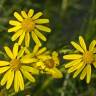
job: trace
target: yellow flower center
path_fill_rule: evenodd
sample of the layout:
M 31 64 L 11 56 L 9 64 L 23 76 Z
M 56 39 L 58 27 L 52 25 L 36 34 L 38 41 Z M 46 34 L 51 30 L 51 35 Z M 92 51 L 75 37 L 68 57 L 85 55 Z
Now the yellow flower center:
M 88 51 L 86 51 L 83 55 L 83 59 L 85 63 L 90 64 L 94 61 L 94 56 L 92 52 Z
M 19 69 L 21 67 L 20 60 L 18 59 L 14 59 L 12 60 L 11 60 L 10 64 L 11 68 L 15 71 Z
M 22 22 L 22 29 L 23 29 L 27 32 L 31 32 L 33 29 L 34 31 L 35 25 L 34 21 L 30 18 L 27 19 L 24 19 Z
M 49 59 L 45 61 L 44 62 L 46 66 L 46 67 L 51 68 L 53 68 L 55 64 L 53 59 Z

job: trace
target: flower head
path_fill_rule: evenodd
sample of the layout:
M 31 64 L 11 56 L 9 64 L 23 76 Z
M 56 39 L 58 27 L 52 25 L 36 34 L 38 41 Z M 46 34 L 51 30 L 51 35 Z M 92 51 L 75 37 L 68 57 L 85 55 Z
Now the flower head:
M 63 75 L 59 69 L 57 68 L 60 64 L 58 56 L 58 54 L 55 50 L 53 53 L 52 51 L 52 56 L 49 58 L 48 58 L 42 62 L 41 61 L 41 65 L 43 63 L 45 67 L 44 70 L 46 74 L 52 75 L 53 78 L 62 78 L 63 76 Z M 38 66 L 38 61 L 37 64 Z
M 25 49 L 26 48 L 22 47 L 19 52 L 19 47 L 17 43 L 15 43 L 12 52 L 9 47 L 5 46 L 4 48 L 6 52 L 6 53 L 11 60 L 7 61 L 0 60 L 0 74 L 4 74 L 3 79 L 2 77 L 1 84 L 2 86 L 6 84 L 6 88 L 9 89 L 14 81 L 14 86 L 15 92 L 17 92 L 20 90 L 18 89 L 23 90 L 24 90 L 24 81 L 23 76 L 27 78 L 29 81 L 34 82 L 35 82 L 35 78 L 31 75 L 34 74 L 38 74 L 39 72 L 38 70 L 28 65 L 28 64 L 36 61 L 35 59 L 29 58 L 23 58 Z
M 95 54 L 96 52 L 94 51 L 96 43 L 96 42 L 94 39 L 89 46 L 89 49 L 87 49 L 85 42 L 82 36 L 79 36 L 79 41 L 80 45 L 76 43 L 73 41 L 70 43 L 80 52 L 76 54 L 64 55 L 64 59 L 68 60 L 72 60 L 67 64 L 66 63 L 65 68 L 70 68 L 68 69 L 68 73 L 70 73 L 75 71 L 75 72 L 73 76 L 73 78 L 77 77 L 81 72 L 80 79 L 83 80 L 86 76 L 86 82 L 89 83 L 91 79 L 91 65 L 93 65 L 96 69 L 96 61 Z
M 8 28 L 8 32 L 15 32 L 11 39 L 13 40 L 11 41 L 15 41 L 18 37 L 19 39 L 18 44 L 21 45 L 25 37 L 25 43 L 26 47 L 29 47 L 30 41 L 30 32 L 32 35 L 32 39 L 33 37 L 34 42 L 40 46 L 41 46 L 40 40 L 38 39 L 44 40 L 42 41 L 46 41 L 46 37 L 40 32 L 38 31 L 40 30 L 46 32 L 51 32 L 51 29 L 41 24 L 49 23 L 49 19 L 40 19 L 38 18 L 44 14 L 41 12 L 39 12 L 34 15 L 32 14 L 34 14 L 34 10 L 32 9 L 30 9 L 28 13 L 28 15 L 25 11 L 21 11 L 21 16 L 19 13 L 15 12 L 14 11 L 14 16 L 15 16 L 17 20 L 11 20 L 10 19 L 9 24 L 15 26 L 9 29 Z
M 48 52 L 46 47 L 40 48 L 40 47 L 36 45 L 33 50 L 31 54 L 28 50 L 25 52 L 29 54 L 29 57 L 35 58 L 39 60 L 34 64 L 33 65 L 33 66 L 41 71 L 41 73 L 45 73 L 51 75 L 52 75 L 53 78 L 61 78 L 63 76 L 61 72 L 57 67 L 60 63 L 59 62 L 58 53 L 54 51 L 52 54 L 52 57 L 49 51 Z

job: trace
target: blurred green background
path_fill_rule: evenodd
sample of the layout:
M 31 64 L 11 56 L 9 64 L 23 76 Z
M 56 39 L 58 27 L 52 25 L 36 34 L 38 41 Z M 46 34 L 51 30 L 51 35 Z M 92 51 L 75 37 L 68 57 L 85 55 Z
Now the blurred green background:
M 44 17 L 50 19 L 50 26 L 52 30 L 52 31 L 50 34 L 46 35 L 48 39 L 47 42 L 43 42 L 45 47 L 46 46 L 47 46 L 49 50 L 56 50 L 60 52 L 61 52 L 61 50 L 68 48 L 70 48 L 70 42 L 71 40 L 78 41 L 78 36 L 81 35 L 85 38 L 87 43 L 89 44 L 91 40 L 96 39 L 96 0 L 0 0 L 0 48 L 2 52 L 3 50 L 3 46 L 6 45 L 12 46 L 13 44 L 14 43 L 10 40 L 11 34 L 7 32 L 7 28 L 10 28 L 10 25 L 8 23 L 9 20 L 13 18 L 14 18 L 13 13 L 15 11 L 21 12 L 19 11 L 24 10 L 26 10 L 27 11 L 32 8 L 36 11 L 35 12 L 41 11 L 44 13 Z M 37 81 L 36 84 L 30 84 L 30 82 L 27 82 L 26 85 L 24 92 L 20 92 L 17 94 L 14 93 L 13 90 L 8 90 L 10 91 L 5 90 L 4 87 L 0 87 L 1 92 L 3 92 L 3 95 L 1 96 L 96 96 L 96 73 L 94 70 L 93 73 L 91 82 L 88 86 L 85 81 L 80 81 L 79 78 L 73 79 L 71 74 L 70 76 L 67 74 L 66 73 L 62 67 L 62 72 L 64 73 L 64 77 L 61 79 L 53 79 L 49 77 L 43 76 L 45 75 L 37 77 Z M 63 53 L 59 55 L 61 55 L 61 66 L 64 62 L 63 60 L 62 62 L 62 57 Z

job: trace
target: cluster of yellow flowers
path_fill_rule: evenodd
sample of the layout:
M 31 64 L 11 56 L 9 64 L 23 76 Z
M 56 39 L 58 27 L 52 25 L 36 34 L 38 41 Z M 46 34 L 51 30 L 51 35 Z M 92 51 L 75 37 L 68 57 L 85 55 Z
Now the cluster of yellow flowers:
M 44 41 L 48 40 L 46 38 L 40 31 L 47 32 L 51 32 L 51 29 L 48 27 L 44 26 L 44 24 L 49 23 L 49 19 L 38 19 L 44 14 L 41 12 L 37 12 L 39 13 L 34 14 L 34 10 L 32 9 L 30 9 L 28 13 L 28 15 L 25 11 L 21 11 L 21 16 L 18 12 L 14 12 L 14 16 L 15 16 L 17 20 L 11 20 L 10 19 L 9 24 L 15 26 L 9 29 L 8 28 L 8 32 L 14 32 L 14 34 L 11 39 L 12 41 L 16 41 L 16 42 L 13 47 L 12 52 L 11 49 L 9 47 L 5 46 L 4 49 L 6 53 L 10 59 L 6 61 L 4 60 L 0 60 L 0 74 L 4 75 L 2 78 L 0 83 L 2 86 L 6 84 L 6 89 L 8 89 L 13 85 L 14 85 L 14 89 L 16 93 L 17 92 L 20 90 L 24 90 L 24 80 L 27 79 L 31 82 L 33 83 L 37 80 L 35 80 L 35 75 L 44 74 L 50 75 L 54 78 L 62 78 L 63 76 L 63 75 L 59 69 L 56 67 L 60 65 L 59 60 L 58 53 L 55 51 L 51 53 L 52 52 L 48 51 L 46 47 L 41 48 L 42 46 L 40 45 L 42 45 L 39 39 L 40 39 Z M 33 40 L 36 44 L 31 53 L 30 49 L 29 51 L 30 39 L 30 32 Z M 23 43 L 23 41 L 25 38 L 25 43 Z M 19 39 L 17 42 L 16 40 L 19 38 Z
M 31 82 L 33 83 L 37 80 L 35 80 L 35 76 L 41 74 L 45 74 L 50 75 L 54 78 L 62 78 L 63 76 L 62 72 L 58 68 L 58 67 L 60 64 L 60 62 L 58 54 L 56 51 L 50 52 L 46 47 L 42 47 L 42 45 L 40 39 L 44 41 L 48 40 L 46 38 L 40 31 L 47 32 L 51 32 L 51 29 L 48 27 L 44 26 L 44 24 L 49 23 L 49 19 L 38 19 L 44 14 L 41 12 L 39 12 L 35 14 L 33 9 L 30 9 L 28 13 L 28 15 L 25 11 L 21 11 L 21 16 L 18 12 L 14 12 L 14 15 L 17 20 L 11 20 L 10 19 L 9 24 L 13 26 L 12 28 L 8 29 L 8 32 L 13 32 L 14 34 L 11 39 L 12 41 L 16 41 L 18 43 L 15 43 L 12 50 L 9 47 L 5 46 L 4 49 L 9 58 L 10 58 L 9 61 L 1 60 L 0 61 L 0 74 L 4 75 L 2 78 L 0 83 L 2 86 L 6 84 L 6 89 L 9 89 L 12 85 L 13 83 L 15 92 L 17 92 L 20 90 L 24 90 L 24 80 L 27 79 Z M 71 44 L 79 51 L 77 51 L 78 53 L 76 54 L 64 55 L 64 59 L 71 60 L 68 64 L 65 64 L 65 68 L 69 68 L 68 71 L 68 73 L 75 71 L 74 76 L 73 74 L 74 79 L 78 74 L 81 73 L 80 78 L 82 80 L 87 76 L 86 82 L 89 83 L 91 78 L 91 63 L 96 69 L 96 55 L 95 57 L 96 49 L 96 42 L 94 39 L 91 43 L 88 50 L 87 51 L 86 45 L 82 36 L 81 37 L 80 35 L 79 40 L 80 45 L 72 41 Z M 30 42 L 30 33 L 32 36 L 32 38 L 36 45 L 35 46 L 32 51 L 29 50 Z M 25 38 L 25 42 L 23 42 L 24 40 Z M 82 70 L 82 74 L 81 72 Z M 20 40 L 17 40 L 18 39 Z
M 96 69 L 96 40 L 93 40 L 90 44 L 88 49 L 87 50 L 85 42 L 82 36 L 79 36 L 79 41 L 80 45 L 78 44 L 73 41 L 71 41 L 71 43 L 73 46 L 74 47 L 75 47 L 78 52 L 79 53 L 74 54 L 66 55 L 62 57 L 67 60 L 71 60 L 67 65 L 66 63 L 65 68 L 69 68 L 68 70 L 68 74 L 69 73 L 76 71 L 75 72 L 73 76 L 73 78 L 77 77 L 79 73 L 80 75 L 80 79 L 83 80 L 86 76 L 86 82 L 89 83 L 91 79 L 91 67 L 92 63 L 93 65 Z

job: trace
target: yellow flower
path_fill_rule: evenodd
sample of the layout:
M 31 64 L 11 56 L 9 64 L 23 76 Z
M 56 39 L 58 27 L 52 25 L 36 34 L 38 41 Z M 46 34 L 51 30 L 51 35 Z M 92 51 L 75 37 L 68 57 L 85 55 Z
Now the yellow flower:
M 31 53 L 28 49 L 24 51 L 28 54 L 25 56 L 30 57 L 31 57 L 38 60 L 35 64 L 33 64 L 34 67 L 38 69 L 43 73 L 49 74 L 52 75 L 53 78 L 59 78 L 63 77 L 62 73 L 60 71 L 57 67 L 59 64 L 59 62 L 58 53 L 54 51 L 52 54 L 52 56 L 51 56 L 49 51 L 48 51 L 46 47 L 41 48 L 37 45 L 36 45 Z
M 2 79 L 1 80 L 1 84 L 2 86 L 6 84 L 6 88 L 9 89 L 14 81 L 14 86 L 15 92 L 19 92 L 17 91 L 22 90 L 20 91 L 24 90 L 24 81 L 23 76 L 27 78 L 29 81 L 34 82 L 35 82 L 35 78 L 31 75 L 34 74 L 38 74 L 39 72 L 38 70 L 30 66 L 27 65 L 30 63 L 35 62 L 35 59 L 29 58 L 23 58 L 25 49 L 26 48 L 22 47 L 19 52 L 19 47 L 17 43 L 15 43 L 12 52 L 9 47 L 5 46 L 4 48 L 6 52 L 6 53 L 11 60 L 7 61 L 0 60 L 0 74 L 3 74 L 4 75 Z
M 43 63 L 45 67 L 44 70 L 46 73 L 47 74 L 52 75 L 53 78 L 62 78 L 63 76 L 63 75 L 59 69 L 56 67 L 60 65 L 58 55 L 58 53 L 54 51 L 53 53 L 52 51 L 52 56 L 49 58 L 48 58 L 42 62 L 41 61 L 41 65 Z M 38 65 L 38 62 L 37 63 Z M 39 61 L 39 63 L 40 63 L 40 62 Z
M 39 38 L 40 39 L 44 41 L 46 41 L 46 37 L 40 32 L 38 31 L 40 30 L 46 32 L 51 32 L 51 29 L 41 24 L 49 23 L 49 19 L 40 19 L 38 18 L 44 14 L 41 12 L 39 12 L 34 15 L 32 14 L 34 14 L 34 10 L 32 9 L 30 9 L 28 13 L 28 15 L 25 11 L 21 11 L 21 16 L 19 13 L 15 12 L 14 11 L 14 16 L 15 16 L 17 20 L 11 20 L 10 19 L 9 24 L 15 26 L 9 29 L 8 28 L 8 32 L 14 32 L 16 33 L 12 36 L 11 40 L 12 38 L 12 41 L 15 41 L 18 37 L 19 39 L 18 44 L 21 45 L 25 37 L 25 43 L 26 47 L 29 47 L 30 41 L 30 31 L 32 36 L 32 37 L 35 43 L 39 45 L 40 47 L 41 45 Z
M 75 72 L 73 76 L 73 78 L 77 77 L 80 73 L 80 79 L 83 80 L 86 76 L 86 82 L 89 83 L 91 79 L 91 64 L 93 64 L 93 65 L 96 69 L 96 61 L 95 54 L 96 52 L 94 52 L 95 44 L 96 46 L 96 42 L 94 39 L 89 46 L 89 49 L 86 48 L 86 45 L 84 40 L 82 36 L 79 36 L 79 41 L 80 45 L 76 43 L 73 41 L 70 43 L 80 52 L 77 54 L 64 55 L 66 56 L 62 57 L 67 60 L 71 60 L 67 65 L 66 63 L 65 68 L 70 68 L 68 69 L 68 73 L 70 73 L 75 71 Z

